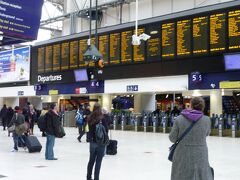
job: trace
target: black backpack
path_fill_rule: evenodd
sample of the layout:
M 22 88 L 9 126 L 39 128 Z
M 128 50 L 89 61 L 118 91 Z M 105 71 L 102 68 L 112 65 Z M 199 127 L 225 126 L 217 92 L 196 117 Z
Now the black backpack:
M 104 126 L 103 125 L 101 120 L 97 125 L 96 123 L 96 129 L 95 133 L 96 137 L 96 142 L 98 145 L 105 146 L 109 144 L 109 137 Z
M 40 130 L 42 131 L 46 131 L 47 127 L 47 122 L 46 113 L 45 115 L 41 115 L 38 119 L 37 124 Z

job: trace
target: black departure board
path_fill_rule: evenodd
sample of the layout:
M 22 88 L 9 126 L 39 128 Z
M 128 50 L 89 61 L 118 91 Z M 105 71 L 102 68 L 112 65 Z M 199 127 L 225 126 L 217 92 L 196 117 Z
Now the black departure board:
M 132 61 L 132 35 L 133 35 L 131 30 L 127 31 L 123 31 L 121 34 L 121 59 L 122 63 L 128 63 Z
M 70 42 L 70 68 L 73 69 L 78 67 L 78 41 L 74 41 Z
M 85 62 L 84 61 L 84 54 L 87 50 L 88 46 L 87 41 L 87 39 L 83 39 L 79 41 L 79 66 L 82 67 L 86 66 Z
M 121 50 L 120 45 L 120 33 L 113 33 L 111 34 L 110 35 L 110 47 L 109 62 L 111 64 L 119 64 L 120 62 L 120 48 Z
M 61 46 L 62 46 L 61 51 L 61 70 L 64 70 L 69 69 L 69 42 L 64 42 L 66 43 L 62 43 Z
M 230 11 L 228 14 L 228 23 L 229 39 L 229 50 L 239 50 L 240 48 L 240 10 L 236 10 L 234 11 Z
M 143 62 L 145 59 L 145 41 L 142 40 L 140 45 L 134 45 L 133 48 L 133 58 L 134 62 Z M 145 29 L 144 28 L 140 28 L 139 30 L 138 28 L 138 36 L 143 33 L 144 33 Z M 135 31 L 132 32 L 135 33 Z
M 53 46 L 53 71 L 59 71 L 60 69 L 60 60 L 61 56 L 60 51 L 61 53 L 60 48 L 60 44 L 56 44 L 54 45 Z
M 177 55 L 180 56 L 189 56 L 191 53 L 191 39 L 192 35 L 191 30 L 191 21 L 189 18 L 188 20 L 184 20 L 180 21 L 177 22 Z
M 226 47 L 226 13 L 221 13 L 217 14 L 214 14 L 210 16 L 210 52 L 218 52 L 225 51 Z
M 45 55 L 44 57 L 45 52 L 45 48 L 43 47 L 39 48 L 38 49 L 38 73 L 43 73 L 44 71 L 44 59 Z
M 45 72 L 51 72 L 52 71 L 53 61 L 53 47 L 51 46 L 46 46 L 45 61 Z
M 109 59 L 109 36 L 107 35 L 101 35 L 103 36 L 99 36 L 99 51 L 103 57 L 104 63 L 106 65 L 108 65 Z
M 176 40 L 175 35 L 176 30 L 175 28 L 175 24 L 174 22 L 172 23 L 167 23 L 162 25 L 162 57 L 165 58 L 173 58 L 175 55 L 175 48 L 176 50 L 175 42 L 175 38 Z
M 197 55 L 206 54 L 208 53 L 208 26 L 208 16 L 205 16 L 201 17 L 193 18 L 193 54 Z
M 160 60 L 161 50 L 161 41 L 160 39 L 161 35 L 160 26 L 158 25 L 152 25 L 147 28 L 147 34 L 151 36 L 151 38 L 147 40 L 147 60 L 150 61 L 155 61 Z

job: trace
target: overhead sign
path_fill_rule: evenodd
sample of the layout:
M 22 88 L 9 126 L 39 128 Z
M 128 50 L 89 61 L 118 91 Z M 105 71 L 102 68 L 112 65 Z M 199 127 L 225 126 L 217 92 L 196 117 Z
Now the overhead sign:
M 0 31 L 2 31 L 4 36 L 5 35 L 9 37 L 13 37 L 22 39 L 27 40 L 33 40 L 37 38 L 38 30 L 39 28 L 42 9 L 43 4 L 43 0 L 32 0 L 34 1 L 28 0 L 0 0 Z
M 127 92 L 137 92 L 138 90 L 138 85 L 128 85 L 127 88 Z
M 23 47 L 25 48 L 20 48 L 12 50 L 0 52 L 0 83 L 5 83 L 23 81 L 28 81 L 30 78 L 30 47 Z
M 87 90 L 87 88 L 85 87 L 81 88 L 76 88 L 75 91 L 76 94 L 84 94 L 88 93 Z
M 224 82 L 220 82 L 220 85 L 219 85 L 221 89 L 233 89 L 240 88 L 240 81 L 228 81 Z
M 52 95 L 58 95 L 58 90 L 49 90 L 49 93 L 47 94 Z

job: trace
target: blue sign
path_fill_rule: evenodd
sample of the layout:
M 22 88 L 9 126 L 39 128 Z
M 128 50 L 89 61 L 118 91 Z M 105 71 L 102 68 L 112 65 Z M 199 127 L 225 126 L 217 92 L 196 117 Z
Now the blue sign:
M 138 90 L 138 85 L 128 85 L 127 88 L 127 92 L 137 92 Z
M 42 8 L 43 4 L 43 0 L 0 0 L 0 31 L 4 32 L 3 33 L 3 36 L 13 37 L 28 40 L 33 40 L 37 38 L 38 31 L 40 23 Z
M 4 51 L 0 52 L 0 83 L 16 82 L 21 81 L 28 81 L 30 78 L 30 47 L 23 47 L 25 48 L 20 48 L 12 50 Z

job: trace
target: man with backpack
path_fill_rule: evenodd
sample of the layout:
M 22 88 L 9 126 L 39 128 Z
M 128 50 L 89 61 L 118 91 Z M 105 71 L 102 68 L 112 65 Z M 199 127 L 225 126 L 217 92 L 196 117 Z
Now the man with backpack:
M 78 126 L 79 136 L 77 138 L 79 142 L 81 142 L 81 138 L 85 133 L 85 128 L 84 123 L 85 125 L 85 120 L 83 116 L 83 106 L 80 104 L 78 109 L 76 113 L 75 119 L 76 123 L 77 128 Z

